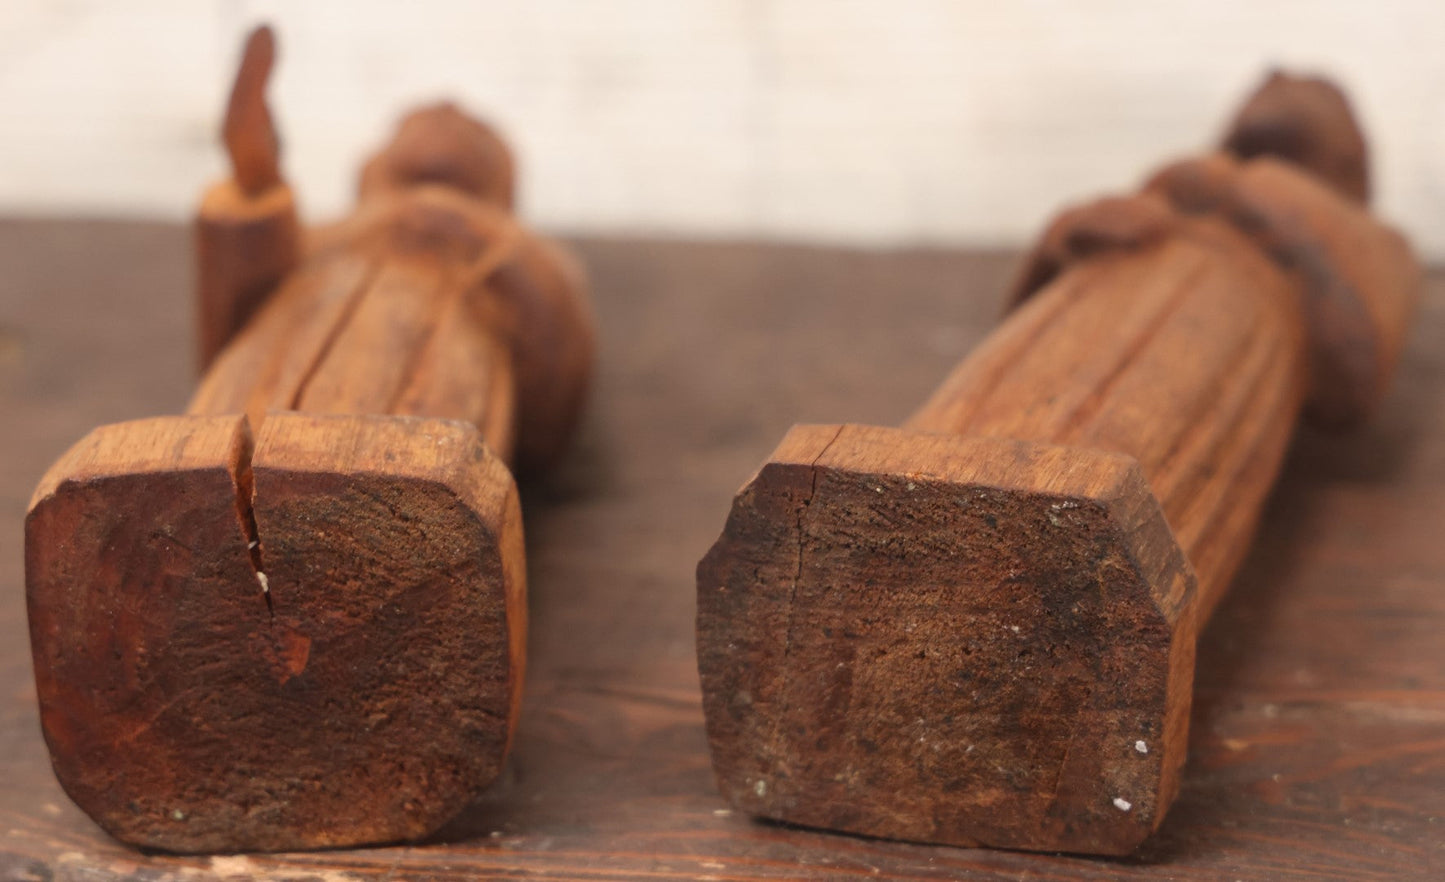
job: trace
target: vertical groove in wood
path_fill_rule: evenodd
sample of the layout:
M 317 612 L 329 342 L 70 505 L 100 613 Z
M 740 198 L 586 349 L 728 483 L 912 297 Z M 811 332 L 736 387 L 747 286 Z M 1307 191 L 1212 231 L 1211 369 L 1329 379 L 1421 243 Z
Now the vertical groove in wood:
M 1237 412 L 1236 431 L 1225 436 L 1228 448 L 1214 457 L 1211 471 L 1201 476 L 1198 493 L 1180 495 L 1180 503 L 1190 506 L 1177 516 L 1176 536 L 1196 570 L 1201 622 L 1206 621 L 1219 603 L 1246 553 L 1266 499 L 1278 474 L 1304 400 L 1304 361 L 1281 349 L 1261 371 L 1259 393 L 1246 399 L 1247 407 Z
M 435 267 L 409 261 L 385 261 L 296 400 L 295 410 L 316 413 L 361 413 L 386 414 L 405 383 L 419 352 L 426 344 L 444 296 L 444 275 Z
M 504 228 L 498 247 L 487 247 L 471 262 L 449 254 L 439 265 L 383 250 L 369 257 L 344 247 L 315 257 L 263 308 L 254 321 L 223 351 L 203 379 L 187 410 L 194 415 L 245 412 L 258 429 L 268 411 L 295 410 L 316 413 L 386 414 L 455 419 L 475 424 L 492 450 L 510 464 L 516 441 L 516 394 L 512 354 L 499 325 L 504 319 L 489 302 L 497 297 L 486 281 L 487 272 L 517 250 L 514 232 Z
M 1145 344 L 1178 303 L 1186 280 L 1200 269 L 1200 255 L 1178 251 L 1179 260 L 1140 264 L 1107 257 L 1111 271 L 1105 276 L 1091 268 L 1062 277 L 1041 305 L 1020 320 L 1025 330 L 1016 335 L 1006 332 L 1014 320 L 1005 321 L 996 347 L 992 337 L 981 344 L 904 427 L 909 429 L 1060 442 L 1079 410 L 1098 406 L 1095 398 L 1127 367 L 1132 353 Z
M 412 361 L 384 412 L 406 416 L 422 416 L 463 420 L 476 425 L 490 449 L 506 462 L 513 463 L 516 444 L 516 378 L 512 351 L 491 333 L 479 333 L 479 329 L 497 327 L 500 319 L 491 303 L 494 298 L 471 270 L 453 274 L 438 294 L 428 337 L 412 354 Z
M 1138 461 L 1184 551 L 1198 572 L 1201 612 L 1211 611 L 1240 560 L 1303 403 L 1306 364 L 1303 322 L 1293 284 L 1238 236 L 1211 221 L 1201 235 L 1176 235 L 1146 250 L 1101 256 L 1073 267 L 1007 320 L 999 332 L 967 359 L 905 426 L 910 429 L 974 436 L 990 436 L 1106 450 L 1130 455 Z
M 201 380 L 186 410 L 193 414 L 245 413 L 256 423 L 268 409 L 292 409 L 296 396 L 348 311 L 365 288 L 373 272 L 372 261 L 360 256 L 315 260 L 302 265 L 240 333 L 220 353 Z

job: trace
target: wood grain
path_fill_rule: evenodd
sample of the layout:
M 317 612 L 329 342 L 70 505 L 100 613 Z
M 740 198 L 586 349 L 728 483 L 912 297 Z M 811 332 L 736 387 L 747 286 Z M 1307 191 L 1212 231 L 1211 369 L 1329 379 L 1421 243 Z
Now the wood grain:
M 206 195 L 197 221 L 203 349 L 219 348 L 185 416 L 103 425 L 74 446 L 42 479 L 26 520 L 26 589 L 42 725 L 58 778 L 72 799 L 108 832 L 129 845 L 183 852 L 290 850 L 415 840 L 433 834 L 496 778 L 509 747 L 519 707 L 526 650 L 525 552 L 511 463 L 546 464 L 571 437 L 592 365 L 592 332 L 583 276 L 556 246 L 539 245 L 511 214 L 512 160 L 497 135 L 447 105 L 413 113 L 366 169 L 358 212 L 310 237 L 304 256 L 290 192 L 277 177 L 276 139 L 261 94 L 274 49 L 263 27 L 248 41 L 225 129 L 234 175 Z
M 1159 822 L 1173 797 L 1184 756 L 1194 617 L 1194 578 L 1137 466 L 1125 455 L 984 437 L 967 437 L 858 426 L 797 426 L 737 498 L 721 539 L 699 565 L 699 660 L 709 738 L 719 782 L 732 806 L 806 825 L 906 840 L 1023 847 L 1047 840 L 1060 850 L 1127 853 Z M 1127 799 L 1127 813 L 1110 801 Z
M 1420 269 L 1410 246 L 1398 232 L 1358 205 L 1342 204 L 1336 195 L 1284 163 L 1266 156 L 1240 164 L 1222 155 L 1169 165 L 1146 182 L 1146 190 L 1162 194 L 1184 212 L 1217 213 L 1248 234 L 1303 287 L 1312 376 L 1306 413 L 1315 424 L 1335 430 L 1354 428 L 1369 418 L 1389 382 L 1418 300 Z
M 870 252 L 771 245 L 592 240 L 576 243 L 594 278 L 605 363 L 578 451 L 545 480 L 523 487 L 529 547 L 530 644 L 528 683 L 514 751 L 500 780 L 437 839 L 413 847 L 216 858 L 143 855 L 111 840 L 66 799 L 51 773 L 39 729 L 25 638 L 18 541 L 0 542 L 0 878 L 73 880 L 250 879 L 448 879 L 527 876 L 550 879 L 1135 879 L 1434 879 L 1445 864 L 1445 727 L 1445 609 L 1438 589 L 1445 567 L 1438 536 L 1445 475 L 1445 281 L 1434 272 L 1391 394 L 1373 423 L 1342 439 L 1305 431 L 1296 439 L 1253 549 L 1200 641 L 1188 760 L 1178 800 L 1160 830 L 1127 861 L 907 844 L 756 822 L 726 808 L 708 764 L 693 644 L 692 567 L 717 530 L 728 496 L 796 421 L 896 424 L 995 323 L 1017 256 L 953 251 Z M 17 538 L 33 483 L 57 454 L 96 423 L 180 409 L 191 391 L 185 230 L 178 226 L 0 221 L 1 402 L 14 430 L 0 437 L 0 532 Z
M 425 835 L 450 818 L 496 775 L 510 740 L 524 657 L 525 601 L 520 514 L 510 475 L 470 429 L 453 423 L 389 418 L 272 414 L 253 443 L 244 416 L 195 416 L 113 424 L 94 431 L 52 469 L 27 522 L 27 579 L 42 721 L 59 781 L 107 830 L 128 841 L 179 851 L 281 849 Z
M 209 188 L 203 197 L 195 221 L 198 309 L 197 333 L 198 365 L 203 370 L 256 313 L 299 261 L 302 235 L 293 193 L 288 186 L 276 185 L 257 197 L 244 196 L 233 181 L 223 181 Z
M 215 361 L 186 416 L 103 426 L 46 472 L 26 524 L 27 584 L 42 720 L 58 777 L 73 799 L 113 835 L 131 844 L 184 852 L 313 848 L 418 838 L 436 831 L 496 777 L 513 735 L 525 661 L 526 603 L 520 512 L 506 460 L 513 454 L 517 411 L 509 339 L 521 331 L 492 300 L 487 281 L 524 236 L 503 210 L 481 207 L 432 187 L 383 194 L 298 273 Z
M 735 807 L 763 817 L 871 835 L 942 843 L 1107 854 L 1128 854 L 1161 822 L 1180 785 L 1196 638 L 1243 559 L 1307 395 L 1318 422 L 1336 427 L 1358 424 L 1377 406 L 1418 297 L 1418 267 L 1404 240 L 1340 192 L 1283 161 L 1216 157 L 1199 199 L 1177 194 L 1168 171 L 1138 198 L 1104 200 L 1064 213 L 1035 248 L 1012 299 L 1023 303 L 960 365 L 896 435 L 835 449 L 823 427 L 791 436 L 737 496 L 721 536 L 698 566 L 698 642 L 709 738 L 720 786 Z M 1055 470 L 1091 472 L 1096 451 L 1124 454 L 1136 463 L 1149 489 L 1135 499 L 1051 491 Z M 1019 481 L 1009 456 L 982 448 L 977 472 L 955 473 L 939 462 L 937 435 L 1066 446 L 1078 457 L 1020 453 L 1032 479 Z M 1169 531 L 1127 515 L 1157 502 Z M 1158 570 L 1159 541 L 1189 564 Z
M 1283 272 L 1245 238 L 1216 220 L 1193 225 L 1177 225 L 1157 240 L 1085 260 L 1043 290 L 962 363 L 905 425 L 917 431 L 1029 440 L 1126 453 L 1140 464 L 1181 546 L 1199 576 L 1199 601 L 1205 617 L 1222 595 L 1242 555 L 1301 408 L 1307 385 L 1305 317 L 1299 295 Z
M 196 214 L 199 362 L 202 370 L 262 306 L 300 259 L 302 233 L 292 190 L 285 184 L 280 169 L 280 143 L 266 98 L 267 86 L 275 60 L 275 37 L 270 27 L 263 25 L 253 29 L 246 40 L 230 96 L 221 133 L 231 167 L 231 176 L 207 189 Z

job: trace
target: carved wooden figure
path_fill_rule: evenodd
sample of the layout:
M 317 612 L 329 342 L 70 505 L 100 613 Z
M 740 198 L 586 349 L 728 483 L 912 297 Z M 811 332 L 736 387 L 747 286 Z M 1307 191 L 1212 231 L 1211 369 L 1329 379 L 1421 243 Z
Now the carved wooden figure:
M 138 845 L 182 852 L 316 848 L 415 839 L 436 831 L 497 775 L 512 736 L 523 676 L 526 615 L 522 529 L 511 465 L 543 467 L 559 453 L 577 418 L 592 361 L 593 335 L 582 275 L 567 254 L 523 229 L 511 215 L 512 163 L 505 145 L 489 130 L 446 104 L 409 115 L 393 143 L 366 166 L 356 213 L 303 239 L 290 192 L 282 182 L 263 92 L 272 57 L 271 34 L 261 28 L 249 40 L 224 129 L 235 176 L 206 193 L 197 223 L 202 355 L 210 364 L 186 414 L 99 427 L 73 447 L 46 473 L 32 500 L 25 533 L 28 606 L 42 724 L 57 776 L 76 803 L 116 838 Z
M 1010 314 L 901 429 L 836 424 L 796 426 L 737 496 L 723 534 L 698 567 L 698 650 L 710 747 L 721 790 L 735 806 L 757 815 L 818 827 L 918 841 L 1107 854 L 1127 854 L 1158 826 L 1177 791 L 1186 750 L 1196 637 L 1242 559 L 1302 408 L 1331 427 L 1365 418 L 1384 390 L 1417 298 L 1421 275 L 1405 241 L 1354 201 L 1365 190 L 1362 142 L 1342 100 L 1296 113 L 1293 102 L 1331 86 L 1276 77 L 1247 107 L 1271 106 L 1281 120 L 1273 136 L 1320 160 L 1312 166 L 1222 154 L 1169 167 L 1132 198 L 1105 200 L 1064 214 L 1026 263 Z M 1225 142 L 1238 145 L 1256 115 L 1247 109 Z

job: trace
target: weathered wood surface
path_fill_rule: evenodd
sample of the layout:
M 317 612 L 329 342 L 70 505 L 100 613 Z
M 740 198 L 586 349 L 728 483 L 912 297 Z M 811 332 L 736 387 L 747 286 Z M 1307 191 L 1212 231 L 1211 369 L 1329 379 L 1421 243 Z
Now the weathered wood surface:
M 69 450 L 43 480 L 27 523 L 31 635 L 41 713 L 56 774 L 74 800 L 121 841 L 180 852 L 278 850 L 422 838 L 448 821 L 497 776 L 510 741 L 523 669 L 526 597 L 520 512 L 511 475 L 468 425 L 412 418 L 275 413 L 253 432 L 240 415 L 164 417 L 101 426 Z
M 233 176 L 210 186 L 204 195 L 195 220 L 197 256 L 198 322 L 198 362 L 203 369 L 264 303 L 300 258 L 302 235 L 293 192 L 284 182 L 279 165 L 280 140 L 264 94 L 276 57 L 274 33 L 268 26 L 255 28 L 247 38 L 222 127 L 222 137 L 231 160 Z
M 1201 642 L 1189 757 L 1179 799 L 1158 834 L 1127 862 L 890 843 L 757 823 L 725 810 L 707 760 L 692 643 L 692 571 L 738 484 L 796 420 L 896 423 L 994 323 L 1013 258 L 933 252 L 874 254 L 784 247 L 598 242 L 580 244 L 594 277 L 604 355 L 597 397 L 578 450 L 527 498 L 532 650 L 517 747 L 502 780 L 434 845 L 319 854 L 185 859 L 143 856 L 110 840 L 70 804 L 54 781 L 39 734 L 24 626 L 18 539 L 25 505 L 37 477 L 69 442 L 95 424 L 179 410 L 189 390 L 190 342 L 182 231 L 173 227 L 37 222 L 0 224 L 0 398 L 10 426 L 0 455 L 0 718 L 0 879 L 376 878 L 441 879 L 504 875 L 562 879 L 715 878 L 1437 878 L 1445 866 L 1445 544 L 1445 280 L 1435 276 L 1391 395 L 1374 423 L 1344 440 L 1304 433 L 1294 445 L 1258 541 Z
M 777 821 L 907 841 L 1108 855 L 1127 855 L 1162 822 L 1176 794 L 1185 757 L 1197 637 L 1243 559 L 1305 402 L 1318 424 L 1354 428 L 1379 406 L 1420 297 L 1422 273 L 1404 237 L 1369 213 L 1346 182 L 1366 180 L 1361 133 L 1339 90 L 1329 83 L 1275 75 L 1246 102 L 1239 124 L 1269 135 L 1255 150 L 1308 148 L 1320 171 L 1264 155 L 1242 161 L 1223 153 L 1172 165 L 1134 198 L 1108 198 L 1062 212 L 1032 251 L 1009 302 L 1016 305 L 897 432 L 861 426 L 797 426 L 737 495 L 720 536 L 698 565 L 698 653 L 707 731 L 720 787 L 734 808 Z M 1100 454 L 1121 454 L 1137 471 L 1126 481 Z
M 1106 854 L 1129 853 L 1166 816 L 1184 760 L 1196 636 L 1242 560 L 1300 412 L 1307 374 L 1305 313 L 1327 299 L 1291 279 L 1250 240 L 1216 220 L 1176 218 L 1150 242 L 1082 257 L 1018 309 L 964 359 L 902 431 L 869 434 L 859 427 L 797 427 L 737 497 L 721 536 L 698 566 L 699 663 L 709 737 L 721 786 L 734 807 L 771 819 L 905 840 Z M 1368 354 L 1392 348 L 1371 322 L 1352 319 L 1375 299 L 1404 314 L 1417 298 L 1419 276 L 1409 252 L 1392 232 L 1366 222 L 1347 253 L 1385 251 L 1408 269 L 1367 274 L 1345 318 L 1346 364 L 1364 362 L 1367 381 L 1390 371 Z M 1278 166 L 1287 183 L 1327 198 L 1320 227 L 1359 209 L 1306 177 Z M 1098 460 L 1098 450 L 1127 455 L 1139 468 L 1131 493 Z M 1268 201 L 1272 214 L 1290 216 L 1304 200 L 1291 195 Z M 1338 251 L 1318 248 L 1317 262 L 1334 271 Z
M 594 337 L 583 274 L 570 255 L 524 230 L 510 211 L 514 164 L 499 134 L 448 104 L 407 115 L 393 140 L 365 166 L 357 211 L 302 238 L 264 94 L 276 50 L 272 31 L 261 25 L 248 36 L 223 127 L 232 176 L 206 193 L 196 220 L 202 380 L 185 414 L 99 426 L 69 449 L 41 479 L 25 522 L 25 566 L 30 638 L 41 724 L 57 778 L 70 798 L 112 836 L 133 846 L 181 853 L 297 850 L 414 842 L 436 834 L 497 778 L 513 740 L 525 669 L 526 593 L 521 514 L 511 467 L 545 465 L 570 441 L 590 375 Z

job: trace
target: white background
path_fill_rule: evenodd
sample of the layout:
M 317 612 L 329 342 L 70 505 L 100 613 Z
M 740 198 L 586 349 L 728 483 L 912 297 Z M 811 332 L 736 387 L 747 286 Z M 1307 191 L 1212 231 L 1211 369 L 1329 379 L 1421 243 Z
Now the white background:
M 1335 74 L 1346 84 L 1372 135 L 1379 204 L 1431 257 L 1445 257 L 1445 1 L 1212 0 L 1208 2 L 1012 0 L 603 0 L 243 2 L 239 0 L 4 0 L 0 5 L 0 212 L 182 218 L 222 162 L 214 135 L 244 29 L 262 17 L 278 25 L 282 57 L 271 95 L 286 139 L 286 168 L 312 218 L 336 213 L 348 206 L 356 167 L 410 102 L 451 95 L 500 124 L 522 156 L 524 213 L 541 226 L 560 231 L 802 239 L 886 246 L 904 243 L 987 245 L 1023 243 L 1062 202 L 1130 186 L 1162 158 L 1212 142 L 1234 103 L 1272 63 Z

